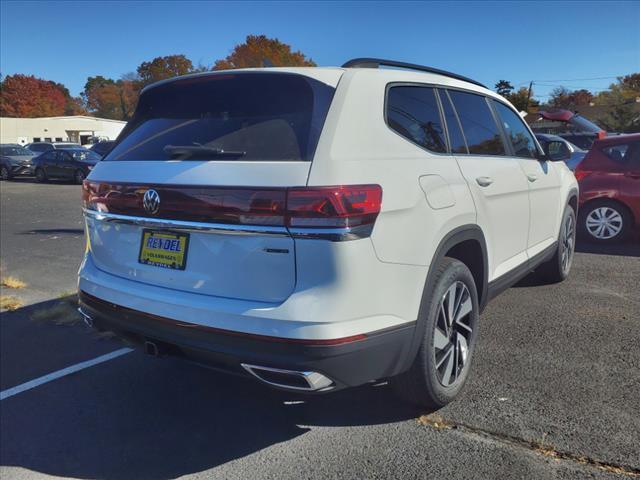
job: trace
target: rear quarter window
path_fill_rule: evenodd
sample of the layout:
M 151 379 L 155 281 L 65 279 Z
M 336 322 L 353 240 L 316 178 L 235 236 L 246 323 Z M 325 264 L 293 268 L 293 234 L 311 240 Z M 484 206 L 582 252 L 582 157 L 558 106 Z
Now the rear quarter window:
M 468 149 L 470 154 L 485 155 L 506 155 L 506 149 L 499 129 L 485 97 L 480 95 L 454 90 L 449 91 L 450 96 L 458 115 L 467 144 Z
M 447 149 L 443 125 L 439 108 L 433 88 L 424 86 L 393 86 L 388 89 L 386 108 L 386 119 L 390 128 L 417 145 L 434 152 L 445 153 Z
M 104 161 L 143 160 L 213 160 L 217 159 L 251 161 L 311 161 L 334 93 L 333 88 L 310 78 L 300 75 L 280 73 L 244 73 L 240 72 L 189 77 L 154 87 L 143 93 L 135 113 L 120 136 L 117 145 L 105 157 Z

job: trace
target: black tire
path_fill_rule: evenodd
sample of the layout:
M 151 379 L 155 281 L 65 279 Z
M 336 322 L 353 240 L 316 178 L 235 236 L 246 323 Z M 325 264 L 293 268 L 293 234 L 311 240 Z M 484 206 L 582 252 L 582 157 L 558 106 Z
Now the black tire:
M 42 168 L 38 168 L 35 172 L 35 177 L 37 182 L 39 183 L 43 183 L 47 182 L 48 179 L 46 173 Z
M 469 372 L 476 343 L 479 314 L 479 304 L 477 291 L 473 276 L 465 264 L 453 258 L 444 258 L 436 271 L 432 289 L 426 296 L 420 309 L 419 322 L 425 322 L 424 338 L 413 364 L 407 372 L 391 380 L 395 390 L 400 396 L 411 403 L 431 409 L 440 408 L 454 400 L 463 387 Z M 448 303 L 446 297 L 455 285 L 455 292 L 462 292 L 460 306 L 468 305 L 470 301 L 471 312 L 460 317 L 458 322 L 447 330 L 439 327 L 444 325 Z M 446 344 L 442 349 L 435 346 L 438 337 L 442 346 Z M 461 328 L 460 323 L 466 324 L 471 331 Z M 466 288 L 466 297 L 460 283 Z M 464 348 L 459 348 L 466 343 L 466 357 Z M 458 335 L 463 335 L 464 341 L 460 340 Z M 449 362 L 454 363 L 449 370 Z M 451 373 L 447 379 L 447 371 Z M 441 305 L 446 305 L 442 311 Z M 455 374 L 452 382 L 450 378 Z
M 79 169 L 74 173 L 74 182 L 81 185 L 86 177 L 83 171 Z
M 545 283 L 557 283 L 565 280 L 569 275 L 575 251 L 576 239 L 576 217 L 575 212 L 572 207 L 567 206 L 564 212 L 559 233 L 556 251 L 553 258 L 541 265 L 537 270 L 538 277 Z
M 609 244 L 621 241 L 627 237 L 627 235 L 632 228 L 633 219 L 628 209 L 622 203 L 607 199 L 599 199 L 588 203 L 582 207 L 580 211 L 578 228 L 581 238 L 594 243 Z M 610 221 L 600 233 L 598 229 L 597 218 L 607 217 Z M 611 234 L 616 230 L 616 234 Z
M 7 181 L 5 180 L 10 180 L 12 176 L 10 171 L 8 167 L 4 165 L 0 166 L 0 180 Z

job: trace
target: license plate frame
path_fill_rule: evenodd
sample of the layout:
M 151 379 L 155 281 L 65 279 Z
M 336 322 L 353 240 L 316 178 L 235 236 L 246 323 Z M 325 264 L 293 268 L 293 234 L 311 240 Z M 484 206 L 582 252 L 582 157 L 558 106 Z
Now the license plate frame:
M 140 242 L 140 246 L 138 260 L 140 264 L 172 270 L 178 270 L 182 271 L 186 269 L 189 246 L 190 234 L 183 232 L 177 232 L 169 230 L 157 229 L 143 229 Z M 170 248 L 159 248 L 148 245 L 150 239 L 157 239 Z M 181 253 L 170 249 L 175 245 L 174 241 L 178 241 L 178 244 L 181 248 Z

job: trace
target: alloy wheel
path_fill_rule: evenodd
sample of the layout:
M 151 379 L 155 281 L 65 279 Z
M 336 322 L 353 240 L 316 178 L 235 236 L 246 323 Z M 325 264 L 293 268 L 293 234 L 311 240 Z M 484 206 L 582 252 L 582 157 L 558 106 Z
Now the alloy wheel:
M 438 307 L 437 320 L 434 330 L 435 363 L 437 378 L 444 387 L 452 386 L 461 375 L 469 360 L 469 346 L 471 342 L 472 328 L 471 322 L 473 307 L 472 299 L 466 284 L 460 281 L 455 281 L 444 294 Z
M 561 240 L 562 248 L 561 259 L 562 271 L 566 274 L 570 268 L 575 248 L 575 227 L 574 216 L 568 214 L 563 226 Z
M 8 180 L 9 178 L 9 172 L 8 168 L 3 166 L 0 170 L 0 178 L 3 180 Z
M 621 231 L 623 227 L 623 219 L 621 214 L 616 210 L 610 207 L 604 206 L 591 210 L 585 219 L 587 231 L 594 237 L 600 240 L 607 240 L 616 237 Z

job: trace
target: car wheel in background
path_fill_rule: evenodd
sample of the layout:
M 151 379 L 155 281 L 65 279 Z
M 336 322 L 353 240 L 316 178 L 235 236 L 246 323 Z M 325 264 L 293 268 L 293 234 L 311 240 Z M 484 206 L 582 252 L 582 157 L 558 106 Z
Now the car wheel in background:
M 554 256 L 537 270 L 541 279 L 546 283 L 557 283 L 565 280 L 568 276 L 572 265 L 573 257 L 575 252 L 576 232 L 576 217 L 575 212 L 572 207 L 567 206 L 564 213 L 558 238 L 558 244 Z
M 629 213 L 626 207 L 619 203 L 611 200 L 604 199 L 591 202 L 584 206 L 580 211 L 580 221 L 579 226 L 580 232 L 586 239 L 601 243 L 613 243 L 622 240 L 630 229 L 632 221 Z
M 422 343 L 412 366 L 407 372 L 393 379 L 392 384 L 399 395 L 410 402 L 426 408 L 439 408 L 450 402 L 457 396 L 464 385 L 469 372 L 477 336 L 477 328 L 479 316 L 479 305 L 477 291 L 472 274 L 465 264 L 453 258 L 445 258 L 436 270 L 434 285 L 426 300 L 426 304 L 421 307 L 418 322 L 426 322 Z
M 74 175 L 74 180 L 76 184 L 82 184 L 85 178 L 85 175 L 83 171 L 79 169 L 78 171 L 77 169 Z
M 42 168 L 38 168 L 35 172 L 35 177 L 37 182 L 42 183 L 46 182 L 47 181 L 47 177 L 46 173 Z
M 7 167 L 3 165 L 0 168 L 0 179 L 3 180 L 7 180 L 11 179 L 11 173 L 8 167 Z

